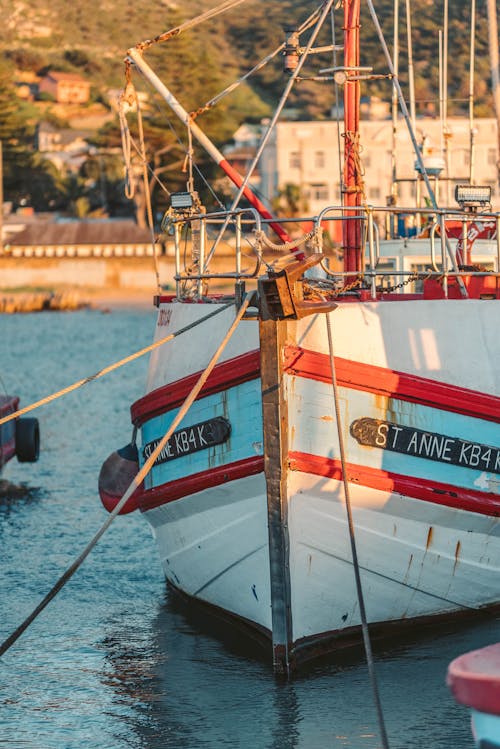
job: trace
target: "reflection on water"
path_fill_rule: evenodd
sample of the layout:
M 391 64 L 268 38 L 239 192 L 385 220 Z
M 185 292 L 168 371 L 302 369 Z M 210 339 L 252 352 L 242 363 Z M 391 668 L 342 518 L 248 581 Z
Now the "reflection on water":
M 70 582 L 0 661 L 0 745 L 13 749 L 283 749 L 374 749 L 381 746 L 366 666 L 360 653 L 312 664 L 291 683 L 279 681 L 272 676 L 270 655 L 256 649 L 250 653 L 236 635 L 229 639 L 206 614 L 189 613 L 165 587 L 155 546 L 146 523 L 138 513 L 117 519 Z M 38 411 L 43 445 L 39 464 L 8 464 L 3 478 L 19 488 L 0 498 L 0 638 L 5 639 L 34 608 L 89 541 L 106 517 L 97 496 L 97 476 L 103 459 L 130 437 L 129 404 L 143 393 L 147 361 L 140 361 Z M 473 749 L 467 711 L 454 703 L 445 685 L 446 666 L 458 654 L 500 640 L 498 620 L 492 617 L 470 625 L 427 633 L 414 640 L 375 647 L 377 673 L 391 748 Z M 24 405 L 87 375 L 143 346 L 152 339 L 154 312 L 134 311 L 104 315 L 87 310 L 69 315 L 55 313 L 4 318 L 0 349 L 1 375 L 12 392 L 18 392 Z
M 122 702 L 134 708 L 126 720 L 136 734 L 140 746 L 158 749 L 165 747 L 258 747 L 264 749 L 318 749 L 326 747 L 380 748 L 379 732 L 365 663 L 360 655 L 350 654 L 309 665 L 295 680 L 289 683 L 274 679 L 269 664 L 258 651 L 248 655 L 210 621 L 208 632 L 204 620 L 188 614 L 170 592 L 151 624 L 151 638 L 146 642 L 135 640 L 133 631 L 105 638 L 107 684 L 112 686 Z M 473 746 L 466 711 L 453 702 L 445 685 L 447 663 L 462 652 L 480 646 L 498 636 L 498 620 L 488 619 L 474 624 L 441 631 L 438 637 L 429 633 L 410 642 L 375 647 L 376 663 L 387 729 L 392 747 L 459 749 Z

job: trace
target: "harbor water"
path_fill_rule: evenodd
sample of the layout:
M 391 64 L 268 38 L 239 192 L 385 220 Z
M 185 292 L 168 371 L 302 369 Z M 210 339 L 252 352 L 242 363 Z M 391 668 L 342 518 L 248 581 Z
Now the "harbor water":
M 199 613 L 188 613 L 166 588 L 150 528 L 139 513 L 117 518 L 76 574 L 0 661 L 0 747 L 15 749 L 322 749 L 374 749 L 381 745 L 367 669 L 362 653 L 312 664 L 289 683 L 274 679 L 269 661 L 259 653 L 249 652 L 237 637 L 229 637 Z M 80 553 L 107 517 L 97 494 L 97 477 L 104 458 L 131 439 L 129 405 L 144 393 L 147 357 L 143 358 L 40 409 L 41 455 L 38 464 L 9 463 L 2 477 L 13 485 L 0 499 L 0 563 L 1 597 L 0 636 L 2 641 L 21 623 Z M 147 345 L 152 340 L 155 310 L 115 309 L 108 314 L 95 310 L 3 316 L 1 321 L 0 368 L 3 389 L 19 395 L 23 406 L 66 386 Z M 424 633 L 409 640 L 382 644 L 375 648 L 376 673 L 391 748 L 466 749 L 473 747 L 467 710 L 455 704 L 445 685 L 447 664 L 461 653 L 493 643 L 500 638 L 499 620 L 492 616 L 466 624 Z

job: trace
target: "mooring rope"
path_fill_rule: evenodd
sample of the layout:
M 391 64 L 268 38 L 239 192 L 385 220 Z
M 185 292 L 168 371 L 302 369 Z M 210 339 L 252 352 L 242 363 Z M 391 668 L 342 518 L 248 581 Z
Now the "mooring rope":
M 328 341 L 335 414 L 337 426 L 345 499 L 346 510 L 357 594 L 360 613 L 362 633 L 366 657 L 378 720 L 382 743 L 384 749 L 389 749 L 389 745 L 378 687 L 368 626 L 361 580 L 359 563 L 356 544 L 349 485 L 346 467 L 346 453 L 341 424 L 338 389 L 330 317 L 327 313 L 326 320 Z
M 78 381 L 70 385 L 8 415 L 0 419 L 0 425 L 17 418 L 65 395 L 91 382 L 152 351 L 209 319 L 234 305 L 235 303 L 231 302 L 222 306 L 196 321 L 180 329 L 136 352 L 100 370 L 96 373 Z
M 78 557 L 63 574 L 44 598 L 23 622 L 0 646 L 0 657 L 10 648 L 70 579 L 77 570 L 119 513 L 127 501 L 141 484 L 152 468 L 155 462 L 175 430 L 187 413 L 203 387 L 243 316 L 248 308 L 251 296 L 247 293 L 244 300 L 224 338 L 184 402 L 169 428 L 133 480 L 120 500 L 101 527 Z

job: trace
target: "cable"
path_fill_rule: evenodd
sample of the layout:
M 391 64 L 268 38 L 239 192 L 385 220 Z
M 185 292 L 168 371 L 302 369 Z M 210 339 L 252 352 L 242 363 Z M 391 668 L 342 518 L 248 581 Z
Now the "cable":
M 330 315 L 326 314 L 326 320 L 328 341 L 336 423 L 337 427 L 344 488 L 346 509 L 353 564 L 361 622 L 362 633 L 368 668 L 375 704 L 381 736 L 382 744 L 385 749 L 389 749 L 389 746 L 377 682 L 368 626 L 361 580 L 359 563 L 355 538 L 355 533 L 350 496 L 349 483 L 347 477 L 344 440 L 341 425 L 339 401 L 331 327 Z
M 55 400 L 101 377 L 155 349 L 232 306 L 234 302 L 230 302 L 200 319 L 138 351 L 102 369 L 95 374 L 78 381 L 69 386 L 25 407 L 0 419 L 0 425 L 17 418 L 39 407 Z
M 149 472 L 175 430 L 186 414 L 200 392 L 249 305 L 251 295 L 247 294 L 236 316 L 224 338 L 207 366 L 186 398 L 177 415 L 172 422 L 169 428 L 133 480 L 122 497 L 109 516 L 82 552 L 58 580 L 49 592 L 32 612 L 19 626 L 0 646 L 0 657 L 10 648 L 70 579 L 80 566 L 113 521 L 133 493 L 141 484 Z

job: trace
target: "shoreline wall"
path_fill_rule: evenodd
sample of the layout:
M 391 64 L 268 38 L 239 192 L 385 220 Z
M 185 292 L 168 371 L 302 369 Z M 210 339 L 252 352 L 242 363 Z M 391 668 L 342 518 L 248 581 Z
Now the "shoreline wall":
M 153 257 L 65 258 L 24 258 L 0 257 L 0 289 L 12 289 L 22 287 L 45 287 L 50 288 L 56 286 L 109 288 L 118 289 L 156 289 L 156 278 Z M 161 257 L 158 262 L 161 283 L 171 283 L 174 271 L 173 258 Z

